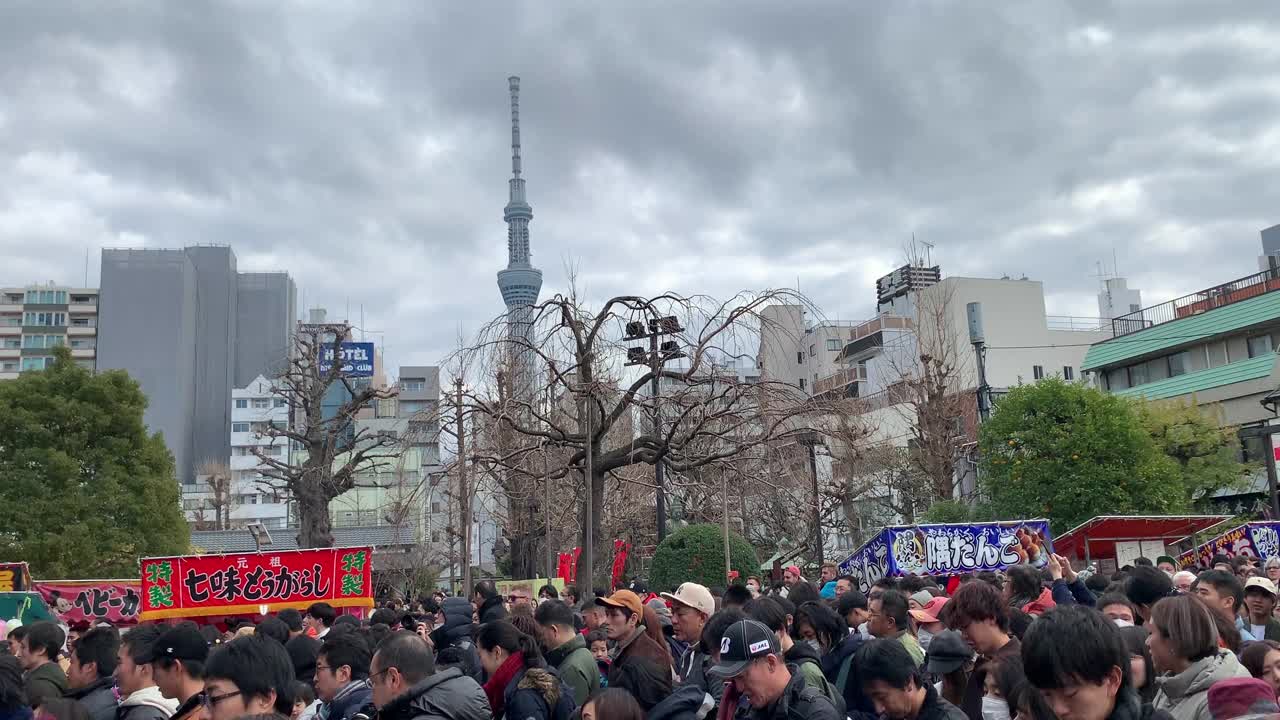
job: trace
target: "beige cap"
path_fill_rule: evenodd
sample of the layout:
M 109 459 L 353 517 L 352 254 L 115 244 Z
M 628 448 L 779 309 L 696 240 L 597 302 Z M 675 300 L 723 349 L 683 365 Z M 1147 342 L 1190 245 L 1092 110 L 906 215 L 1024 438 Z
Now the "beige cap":
M 680 584 L 675 593 L 661 593 L 662 597 L 694 609 L 709 617 L 716 612 L 714 599 L 708 588 L 702 585 L 690 582 Z
M 1264 577 L 1250 577 L 1245 584 L 1245 589 L 1246 593 L 1250 588 L 1259 588 L 1269 593 L 1273 596 L 1278 595 L 1277 588 L 1275 584 L 1268 578 Z

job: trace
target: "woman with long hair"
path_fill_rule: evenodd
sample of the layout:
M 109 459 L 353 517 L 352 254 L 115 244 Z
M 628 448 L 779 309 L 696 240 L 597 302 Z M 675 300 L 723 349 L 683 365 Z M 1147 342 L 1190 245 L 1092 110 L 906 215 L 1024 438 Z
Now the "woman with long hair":
M 1220 635 L 1213 611 L 1196 595 L 1180 595 L 1159 600 L 1151 609 L 1150 635 L 1147 641 L 1155 669 L 1161 674 L 1157 681 L 1159 686 L 1153 701 L 1154 709 L 1167 711 L 1177 720 L 1213 720 L 1208 705 L 1209 687 L 1222 680 L 1250 675 L 1230 650 L 1219 646 Z
M 495 720 L 509 717 L 518 720 L 567 720 L 575 709 L 574 699 L 554 673 L 548 670 L 535 639 L 521 632 L 509 622 L 501 620 L 482 625 L 477 633 L 476 644 L 481 663 L 489 678 L 484 686 Z
M 1246 667 L 1254 678 L 1262 679 L 1271 685 L 1275 692 L 1280 693 L 1280 642 L 1268 640 L 1264 640 L 1250 643 L 1246 645 L 1240 656 L 1241 663 Z

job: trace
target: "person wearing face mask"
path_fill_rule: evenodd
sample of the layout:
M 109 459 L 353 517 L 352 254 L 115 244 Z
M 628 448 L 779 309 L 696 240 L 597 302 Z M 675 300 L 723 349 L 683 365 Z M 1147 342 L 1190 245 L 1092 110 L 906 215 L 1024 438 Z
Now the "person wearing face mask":
M 845 707 L 844 699 L 823 674 L 820 662 L 822 652 L 809 642 L 796 643 L 789 631 L 789 618 L 781 604 L 775 598 L 765 597 L 751 601 L 745 608 L 747 616 L 758 621 L 773 631 L 776 636 L 786 664 L 796 666 L 798 673 L 804 678 L 806 686 L 817 689 L 833 703 L 839 712 L 844 713 Z
M 946 629 L 945 624 L 938 617 L 948 600 L 944 595 L 929 600 L 922 608 L 910 610 L 909 614 L 915 622 L 917 627 L 916 638 L 921 648 L 927 653 L 933 638 L 939 633 Z
M 941 697 L 933 686 L 924 680 L 921 670 L 911 655 L 901 644 L 892 639 L 877 639 L 862 644 L 855 657 L 863 690 L 873 702 L 876 712 L 887 720 L 967 720 L 964 712 Z M 984 720 L 1008 720 L 1008 716 L 987 718 L 984 712 Z

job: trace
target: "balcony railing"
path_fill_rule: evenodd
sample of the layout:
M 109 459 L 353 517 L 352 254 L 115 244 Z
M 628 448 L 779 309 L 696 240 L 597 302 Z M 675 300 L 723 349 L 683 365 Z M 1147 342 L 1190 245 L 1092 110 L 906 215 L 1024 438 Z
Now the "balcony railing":
M 1046 317 L 1047 329 L 1051 330 L 1085 332 L 1111 332 L 1111 323 L 1104 319 L 1093 317 L 1059 316 L 1050 315 Z
M 820 378 L 815 382 L 813 391 L 815 395 L 820 395 L 843 387 L 853 382 L 865 382 L 867 378 L 866 368 L 862 366 L 857 366 L 850 368 L 842 369 L 826 377 Z
M 1196 315 L 1268 293 L 1280 289 L 1280 272 L 1273 268 L 1115 318 L 1112 322 L 1114 335 L 1118 337 L 1176 320 Z

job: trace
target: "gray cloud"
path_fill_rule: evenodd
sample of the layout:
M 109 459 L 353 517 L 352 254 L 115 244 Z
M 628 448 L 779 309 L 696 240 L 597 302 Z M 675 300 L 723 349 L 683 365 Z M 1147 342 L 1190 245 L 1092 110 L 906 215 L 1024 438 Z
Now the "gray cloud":
M 232 244 L 244 269 L 289 269 L 309 303 L 364 309 L 367 327 L 385 331 L 390 363 L 435 362 L 452 347 L 459 325 L 470 332 L 503 310 L 493 275 L 506 261 L 502 216 L 509 170 L 506 75 L 520 73 L 535 262 L 545 271 L 544 295 L 564 288 L 569 265 L 591 296 L 669 290 L 727 295 L 739 288 L 799 285 L 832 315 L 850 319 L 871 313 L 874 277 L 900 262 L 911 235 L 936 244 L 935 258 L 950 275 L 1026 274 L 1046 282 L 1053 312 L 1093 314 L 1095 262 L 1117 256 L 1125 273 L 1155 301 L 1252 271 L 1259 229 L 1276 221 L 1280 47 L 1280 9 L 1259 3 L 1067 2 L 985 7 L 927 0 L 896 4 L 804 3 L 380 3 L 226 2 L 10 3 L 0 31 L 0 282 L 80 281 L 85 251 L 113 245 Z

